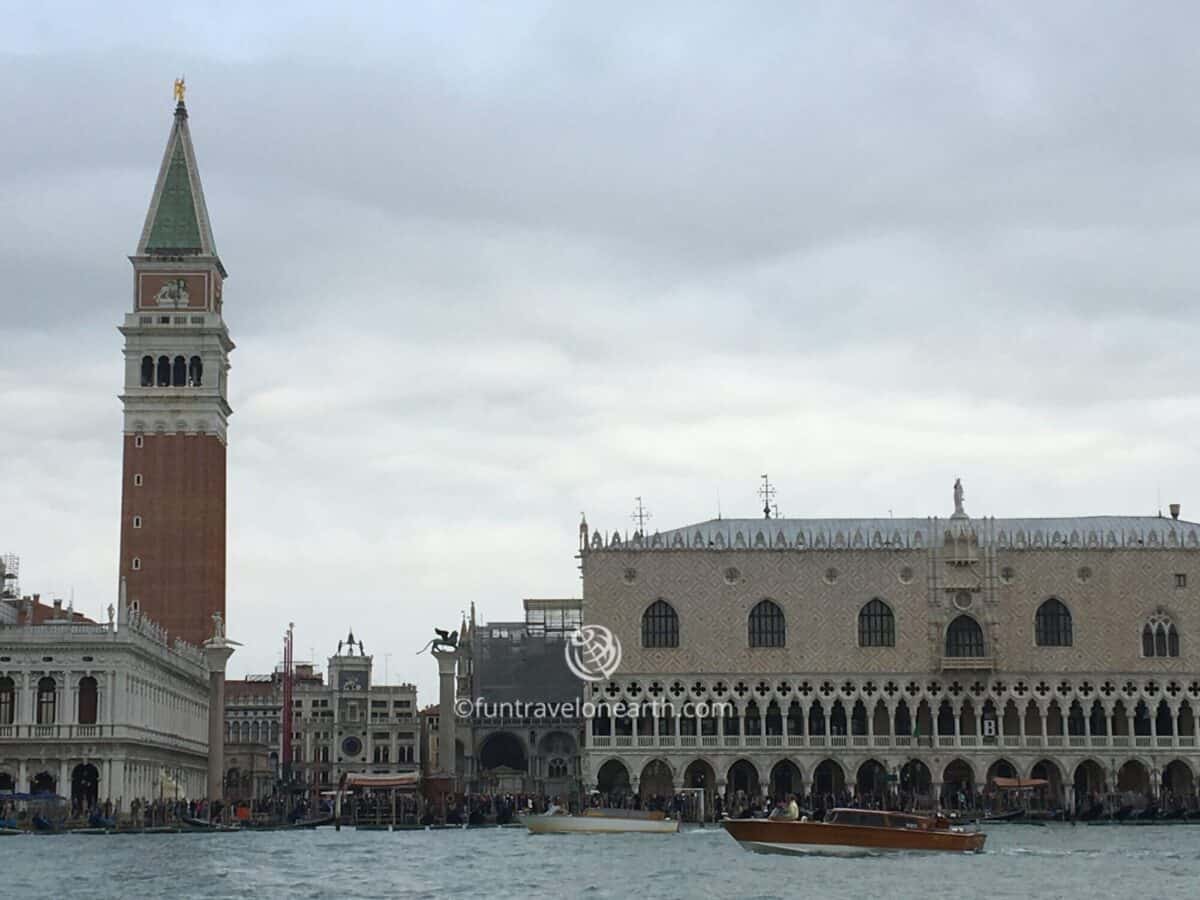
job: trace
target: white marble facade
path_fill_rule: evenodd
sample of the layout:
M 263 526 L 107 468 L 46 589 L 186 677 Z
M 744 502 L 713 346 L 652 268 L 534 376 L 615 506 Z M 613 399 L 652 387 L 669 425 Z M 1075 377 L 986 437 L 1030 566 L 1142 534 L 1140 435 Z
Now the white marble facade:
M 106 624 L 54 621 L 41 624 L 0 624 L 0 791 L 54 791 L 81 806 L 111 801 L 116 809 L 127 810 L 133 799 L 197 799 L 205 796 L 207 769 L 208 676 L 200 650 L 169 638 L 152 623 L 135 613 Z

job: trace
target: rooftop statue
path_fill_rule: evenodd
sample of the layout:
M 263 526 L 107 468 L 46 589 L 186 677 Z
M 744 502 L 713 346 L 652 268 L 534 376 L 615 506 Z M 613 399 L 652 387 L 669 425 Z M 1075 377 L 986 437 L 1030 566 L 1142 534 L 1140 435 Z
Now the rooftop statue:
M 457 631 L 451 631 L 435 628 L 435 637 L 428 642 L 417 655 L 432 647 L 432 653 L 436 654 L 439 652 L 447 651 L 454 652 L 457 648 L 459 635 Z
M 954 497 L 954 515 L 961 517 L 966 515 L 963 506 L 964 494 L 961 479 L 956 478 L 953 491 Z
M 186 87 L 184 78 L 181 77 L 176 79 L 175 78 L 173 91 L 175 100 L 180 103 L 184 102 Z

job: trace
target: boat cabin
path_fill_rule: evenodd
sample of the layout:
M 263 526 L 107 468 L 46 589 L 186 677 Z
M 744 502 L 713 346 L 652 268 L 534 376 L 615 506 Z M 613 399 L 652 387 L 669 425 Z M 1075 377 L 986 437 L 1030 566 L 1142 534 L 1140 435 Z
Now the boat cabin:
M 933 818 L 897 812 L 846 808 L 835 808 L 826 816 L 825 823 L 838 825 L 881 828 L 931 829 L 945 827 L 949 824 Z

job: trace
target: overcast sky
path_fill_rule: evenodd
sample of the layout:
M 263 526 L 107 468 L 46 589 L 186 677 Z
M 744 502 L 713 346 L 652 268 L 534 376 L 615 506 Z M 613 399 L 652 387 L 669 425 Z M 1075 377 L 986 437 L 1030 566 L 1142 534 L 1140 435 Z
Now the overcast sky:
M 484 619 L 520 618 L 522 596 L 578 596 L 577 529 L 581 510 L 594 528 L 625 529 L 638 494 L 662 530 L 715 516 L 755 516 L 759 474 L 770 472 L 784 516 L 948 515 L 955 476 L 962 476 L 971 515 L 1151 514 L 1172 500 L 1199 518 L 1196 283 L 1200 274 L 1200 114 L 1195 6 L 1169 3 L 643 4 L 305 4 L 81 4 L 42 2 L 8 5 L 0 35 L 0 411 L 0 551 L 21 554 L 23 590 L 67 596 L 96 618 L 116 596 L 120 471 L 121 319 L 129 304 L 133 253 L 172 119 L 171 81 L 185 73 L 190 121 L 217 244 L 228 271 L 224 309 L 233 338 L 229 464 L 229 635 L 245 643 L 229 663 L 234 676 L 274 666 L 288 621 L 297 623 L 297 656 L 325 660 L 351 625 L 392 681 L 411 680 L 433 701 L 434 661 L 415 655 L 435 625 L 453 627 L 473 600 Z

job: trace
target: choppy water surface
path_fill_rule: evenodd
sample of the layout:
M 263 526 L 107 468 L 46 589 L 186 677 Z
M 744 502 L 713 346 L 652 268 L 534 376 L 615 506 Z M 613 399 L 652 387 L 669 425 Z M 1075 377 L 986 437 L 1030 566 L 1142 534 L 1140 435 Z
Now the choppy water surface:
M 903 898 L 1121 898 L 1144 895 L 1189 897 L 1200 895 L 1200 826 L 1152 827 L 992 826 L 986 852 L 980 856 L 886 856 L 857 859 L 764 856 L 744 852 L 718 827 L 670 836 L 532 836 L 519 829 L 399 832 L 320 831 L 295 833 L 0 837 L 0 883 L 5 897 L 323 898 L 564 897 L 658 900 L 713 897 L 769 900 L 813 896 L 828 900 Z

